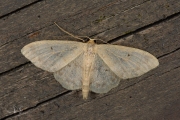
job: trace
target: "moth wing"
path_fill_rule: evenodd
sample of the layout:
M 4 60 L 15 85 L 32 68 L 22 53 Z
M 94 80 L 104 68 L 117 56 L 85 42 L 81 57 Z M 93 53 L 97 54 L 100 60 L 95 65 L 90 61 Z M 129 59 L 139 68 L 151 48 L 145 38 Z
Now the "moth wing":
M 57 81 L 65 88 L 69 90 L 71 90 L 80 89 L 82 86 L 83 65 L 82 62 L 83 64 L 83 53 L 81 54 L 72 61 L 69 63 L 64 67 L 61 70 L 54 72 L 54 76 Z
M 158 60 L 154 56 L 147 52 L 139 49 L 129 47 L 114 45 L 97 45 L 97 53 L 106 64 L 119 78 L 124 79 L 132 78 L 140 76 L 145 73 L 154 68 L 158 66 L 159 64 Z
M 95 59 L 94 65 L 92 66 L 94 66 L 91 71 L 92 71 L 90 79 L 91 81 L 90 86 L 90 90 L 96 93 L 106 93 L 119 84 L 120 80 L 120 79 L 107 65 L 98 54 L 96 54 Z
M 70 41 L 62 41 L 52 40 L 54 41 L 49 40 L 45 40 L 43 41 L 39 41 L 31 43 L 23 47 L 21 51 L 24 56 L 28 59 L 36 66 L 44 70 L 51 72 L 55 72 L 59 70 L 65 66 L 73 60 L 83 52 L 83 47 L 85 43 L 76 42 Z

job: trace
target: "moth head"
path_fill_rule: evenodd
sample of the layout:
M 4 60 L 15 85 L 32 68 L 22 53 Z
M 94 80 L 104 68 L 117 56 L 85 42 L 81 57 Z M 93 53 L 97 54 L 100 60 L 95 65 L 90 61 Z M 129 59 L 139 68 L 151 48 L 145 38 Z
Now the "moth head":
M 87 43 L 95 44 L 95 39 L 89 39 L 89 41 Z

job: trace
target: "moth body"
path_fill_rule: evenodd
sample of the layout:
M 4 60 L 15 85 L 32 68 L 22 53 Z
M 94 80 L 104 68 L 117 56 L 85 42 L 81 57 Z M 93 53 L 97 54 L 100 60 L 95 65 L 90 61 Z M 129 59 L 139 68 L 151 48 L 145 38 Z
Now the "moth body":
M 93 64 L 94 66 L 95 54 L 96 54 L 95 49 L 95 45 L 94 40 L 90 40 L 87 44 L 88 45 L 84 46 L 84 50 L 83 65 L 83 70 L 84 68 L 83 72 L 84 71 L 83 75 L 82 84 L 82 89 L 83 99 L 87 99 L 88 95 L 90 89 L 89 89 L 91 81 L 89 80 L 91 80 L 90 77 L 92 72 Z

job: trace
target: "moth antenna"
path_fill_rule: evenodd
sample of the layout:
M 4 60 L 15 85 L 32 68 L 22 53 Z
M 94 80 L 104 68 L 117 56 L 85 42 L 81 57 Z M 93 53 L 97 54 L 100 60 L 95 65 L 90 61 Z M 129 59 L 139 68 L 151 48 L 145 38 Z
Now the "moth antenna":
M 71 36 L 75 38 L 83 41 L 84 43 L 85 41 L 84 40 L 68 32 L 62 28 L 55 22 L 53 23 L 62 31 Z

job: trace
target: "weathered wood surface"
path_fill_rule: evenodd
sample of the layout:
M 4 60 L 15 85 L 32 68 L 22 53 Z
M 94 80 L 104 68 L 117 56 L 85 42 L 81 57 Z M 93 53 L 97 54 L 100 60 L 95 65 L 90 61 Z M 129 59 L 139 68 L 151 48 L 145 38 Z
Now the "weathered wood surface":
M 174 120 L 178 120 L 180 117 L 179 113 L 180 111 L 180 61 L 180 0 L 163 0 L 159 1 L 151 0 L 109 0 L 89 1 L 81 0 L 77 1 L 67 0 L 62 2 L 58 1 L 48 1 L 40 0 L 37 4 L 35 0 L 24 1 L 20 0 L 22 4 L 11 6 L 13 1 L 0 2 L 5 5 L 0 4 L 0 11 L 7 9 L 7 12 L 1 12 L 0 27 L 0 37 L 1 35 L 0 45 L 0 119 L 16 119 L 21 120 L 30 119 L 34 120 L 38 119 L 57 120 L 62 119 L 66 120 L 77 119 L 77 120 L 84 119 L 99 119 L 117 120 L 122 119 L 128 120 L 135 119 Z M 89 100 L 83 101 L 80 92 L 66 90 L 54 79 L 52 74 L 37 68 L 21 55 L 20 51 L 23 46 L 33 41 L 47 39 L 73 39 L 60 31 L 53 23 L 55 21 L 68 31 L 76 35 L 85 35 L 110 41 L 114 44 L 119 44 L 139 48 L 147 51 L 158 57 L 160 64 L 158 68 L 140 77 L 134 79 L 121 81 L 119 86 L 106 94 L 91 94 Z M 27 5 L 27 7 L 22 7 Z
M 8 0 L 2 1 L 4 0 L 0 1 L 0 11 L 1 9 L 0 14 L 0 18 L 2 18 L 9 15 L 19 11 L 20 10 L 33 4 L 35 4 L 39 1 L 41 0 L 19 0 L 21 1 L 17 0 L 12 0 L 14 1 L 10 0 Z

